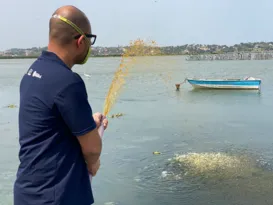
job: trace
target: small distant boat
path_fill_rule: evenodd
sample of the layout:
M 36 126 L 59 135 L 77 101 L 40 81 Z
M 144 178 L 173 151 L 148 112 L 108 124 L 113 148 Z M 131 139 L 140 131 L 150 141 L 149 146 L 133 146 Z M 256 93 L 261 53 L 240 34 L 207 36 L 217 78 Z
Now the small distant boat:
M 92 76 L 86 73 L 84 73 L 84 76 L 89 78 L 90 77 Z
M 89 75 L 86 71 L 86 67 L 84 71 L 84 76 L 88 78 L 92 77 L 90 76 L 92 75 Z
M 194 88 L 203 89 L 228 89 L 247 90 L 259 90 L 261 86 L 261 79 L 257 78 L 249 77 L 245 77 L 247 78 L 239 79 L 202 79 L 186 78 L 185 81 L 188 81 Z M 178 89 L 179 91 L 180 84 L 176 84 L 177 91 Z

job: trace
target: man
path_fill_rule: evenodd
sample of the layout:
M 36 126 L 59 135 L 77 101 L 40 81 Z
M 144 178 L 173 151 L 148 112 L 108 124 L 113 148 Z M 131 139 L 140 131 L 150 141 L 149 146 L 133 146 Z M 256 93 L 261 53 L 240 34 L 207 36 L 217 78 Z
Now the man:
M 20 86 L 19 134 L 20 147 L 19 156 L 20 162 L 14 187 L 14 205 L 89 205 L 94 203 L 89 177 L 89 173 L 95 176 L 100 164 L 99 158 L 101 153 L 102 143 L 97 128 L 103 124 L 105 130 L 109 122 L 99 113 L 92 115 L 92 110 L 89 104 L 85 85 L 80 76 L 71 70 L 74 64 L 84 64 L 89 56 L 90 46 L 95 43 L 96 36 L 92 34 L 89 20 L 82 11 L 72 6 L 65 6 L 56 10 L 50 21 L 48 51 L 43 51 L 41 55 L 31 66 L 22 79 Z

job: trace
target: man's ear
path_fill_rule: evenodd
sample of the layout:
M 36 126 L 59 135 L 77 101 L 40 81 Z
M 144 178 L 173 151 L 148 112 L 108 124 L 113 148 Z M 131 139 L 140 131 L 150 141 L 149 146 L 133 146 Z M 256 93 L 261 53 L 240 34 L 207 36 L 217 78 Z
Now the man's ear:
M 78 40 L 77 38 L 77 47 L 81 47 L 80 46 L 82 43 L 83 45 L 84 37 L 82 34 L 81 36 Z

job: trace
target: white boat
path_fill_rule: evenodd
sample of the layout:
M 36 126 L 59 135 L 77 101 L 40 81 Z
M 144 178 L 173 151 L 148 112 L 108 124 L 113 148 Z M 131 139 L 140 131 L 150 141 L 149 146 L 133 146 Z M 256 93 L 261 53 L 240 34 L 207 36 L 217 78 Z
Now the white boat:
M 84 76 L 89 78 L 90 77 L 92 76 L 86 73 L 84 73 Z
M 248 90 L 259 90 L 261 86 L 261 79 L 257 78 L 249 77 L 245 77 L 247 78 L 239 79 L 200 79 L 190 78 L 186 78 L 185 81 L 187 81 L 194 87 L 192 88 L 205 89 L 229 89 Z M 180 85 L 181 84 L 176 84 L 176 88 L 179 89 Z

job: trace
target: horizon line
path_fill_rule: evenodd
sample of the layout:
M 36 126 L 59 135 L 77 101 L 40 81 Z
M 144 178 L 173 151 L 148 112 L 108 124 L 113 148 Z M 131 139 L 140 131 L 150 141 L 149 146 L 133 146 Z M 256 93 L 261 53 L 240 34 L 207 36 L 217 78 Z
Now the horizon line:
M 235 43 L 230 45 L 226 44 L 218 44 L 214 43 L 210 44 L 200 43 L 187 43 L 183 44 L 163 45 L 157 45 L 157 42 L 155 41 L 156 44 L 155 47 L 173 47 L 189 45 L 201 45 L 210 46 L 214 45 L 221 46 L 227 46 L 229 47 L 242 44 L 248 44 L 261 43 L 265 43 L 269 44 L 272 43 L 273 45 L 273 41 L 253 41 L 245 42 Z M 0 52 L 2 52 L 13 49 L 23 49 L 40 48 L 44 48 L 48 46 L 31 46 L 33 47 L 23 48 L 17 47 L 9 48 L 5 50 L 1 50 Z M 130 46 L 128 43 L 127 45 L 123 45 L 109 46 L 111 45 L 105 46 L 100 45 L 96 46 L 92 46 L 93 48 L 100 47 L 108 48 L 119 47 L 126 47 Z

